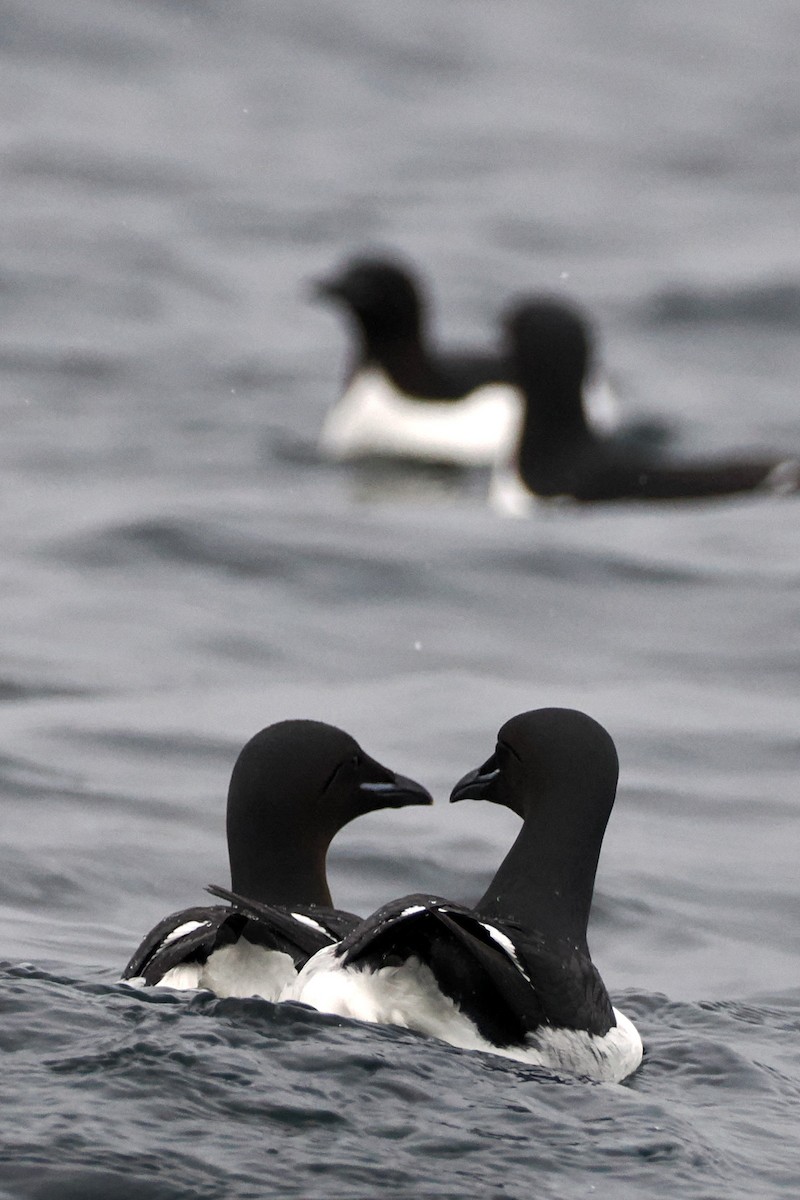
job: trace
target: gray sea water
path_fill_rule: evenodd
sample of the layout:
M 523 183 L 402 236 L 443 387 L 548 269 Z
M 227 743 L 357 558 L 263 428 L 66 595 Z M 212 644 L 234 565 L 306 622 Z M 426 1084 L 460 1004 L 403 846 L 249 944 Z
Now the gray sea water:
M 308 282 L 353 251 L 376 246 L 406 254 L 428 278 L 442 340 L 489 345 L 508 297 L 540 289 L 572 297 L 589 309 L 627 412 L 669 415 L 688 449 L 800 445 L 800 244 L 797 233 L 800 9 L 790 0 L 592 4 L 584 0 L 411 0 L 390 6 L 363 0 L 0 0 L 0 401 L 2 405 L 0 537 L 0 790 L 2 1200 L 418 1197 L 785 1198 L 800 1190 L 800 914 L 797 866 L 800 825 L 800 507 L 792 499 L 751 498 L 685 506 L 615 506 L 506 522 L 485 508 L 485 479 L 405 481 L 317 462 L 314 439 L 340 384 L 347 351 L 341 323 L 309 302 Z M 203 901 L 205 883 L 227 881 L 223 807 L 230 768 L 243 741 L 270 720 L 302 715 L 340 723 L 371 753 L 434 789 L 435 809 L 374 815 L 345 830 L 332 849 L 332 882 L 338 904 L 362 912 L 417 888 L 468 901 L 480 894 L 515 834 L 515 818 L 490 806 L 444 804 L 454 780 L 489 755 L 498 725 L 517 711 L 554 703 L 583 708 L 608 726 L 621 753 L 621 787 L 602 855 L 591 932 L 592 953 L 616 1001 L 636 1020 L 647 1046 L 643 1068 L 624 1086 L 572 1083 L 407 1034 L 257 1002 L 130 992 L 115 981 L 140 936 L 166 912 Z

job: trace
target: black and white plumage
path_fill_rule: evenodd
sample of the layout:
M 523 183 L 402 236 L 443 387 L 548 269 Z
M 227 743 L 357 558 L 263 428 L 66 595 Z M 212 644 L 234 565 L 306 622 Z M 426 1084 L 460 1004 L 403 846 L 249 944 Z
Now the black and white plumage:
M 349 317 L 357 339 L 344 393 L 327 415 L 321 434 L 321 448 L 328 457 L 340 460 L 374 457 L 388 457 L 469 467 L 488 466 L 506 457 L 518 440 L 522 416 L 519 392 L 512 383 L 507 360 L 499 351 L 442 350 L 432 342 L 423 288 L 409 268 L 386 258 L 354 258 L 337 273 L 317 285 L 318 295 L 337 302 Z M 615 421 L 616 403 L 607 386 L 589 388 L 588 405 L 593 419 L 603 426 Z
M 612 739 L 597 722 L 575 710 L 543 709 L 515 716 L 500 729 L 495 752 L 483 766 L 464 777 L 453 790 L 451 800 L 487 799 L 509 807 L 523 818 L 523 828 L 481 900 L 471 910 L 435 896 L 412 895 L 388 904 L 348 933 L 338 945 L 318 951 L 284 992 L 284 996 L 347 1017 L 408 1027 L 467 1049 L 478 1049 L 599 1081 L 620 1081 L 637 1068 L 642 1058 L 642 1041 L 629 1019 L 615 1009 L 589 954 L 586 935 L 599 852 L 616 793 L 618 762 Z
M 191 908 L 169 915 L 146 936 L 123 972 L 123 979 L 137 986 L 169 986 L 177 989 L 206 988 L 221 996 L 261 996 L 275 1001 L 308 958 L 321 948 L 335 943 L 360 920 L 356 915 L 334 909 L 326 877 L 326 853 L 335 834 L 354 817 L 382 808 L 431 803 L 431 795 L 418 784 L 387 769 L 366 754 L 349 734 L 318 721 L 290 720 L 274 724 L 256 734 L 242 749 L 233 770 L 228 793 L 227 836 L 233 894 L 219 888 L 210 890 L 224 898 L 241 897 L 272 906 L 274 915 L 221 905 Z
M 524 403 L 521 431 L 508 463 L 495 467 L 489 496 L 496 507 L 512 515 L 523 515 L 533 507 L 536 498 L 600 502 L 628 500 L 653 501 L 700 499 L 758 490 L 783 493 L 797 490 L 800 485 L 800 461 L 778 454 L 703 461 L 676 461 L 630 439 L 613 434 L 603 435 L 591 426 L 584 409 L 584 386 L 591 369 L 592 343 L 588 323 L 573 307 L 549 298 L 534 298 L 515 305 L 506 318 L 507 351 Z

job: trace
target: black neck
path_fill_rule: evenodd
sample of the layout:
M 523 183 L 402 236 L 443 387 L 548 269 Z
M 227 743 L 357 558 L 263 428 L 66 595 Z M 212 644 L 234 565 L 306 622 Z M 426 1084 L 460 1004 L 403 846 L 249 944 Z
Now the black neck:
M 586 951 L 586 935 L 602 838 L 602 828 L 594 839 L 586 836 L 587 830 L 576 831 L 574 836 L 560 827 L 558 820 L 548 822 L 538 819 L 525 824 L 476 909 L 482 915 L 509 920 L 544 937 L 546 941 L 565 940 Z
M 567 451 L 571 460 L 581 448 L 592 446 L 597 439 L 587 424 L 582 407 L 582 398 L 569 388 L 565 394 L 550 392 L 540 399 L 536 389 L 526 390 L 523 421 L 518 450 L 518 468 L 521 476 L 535 486 L 560 469 L 563 451 Z
M 314 905 L 334 907 L 327 881 L 325 865 L 327 846 L 305 847 L 299 837 L 297 841 L 292 840 L 283 845 L 271 845 L 267 851 L 257 856 L 248 855 L 246 862 L 236 863 L 231 854 L 231 890 L 246 897 L 263 903 L 286 906 L 299 905 Z M 304 849 L 302 856 L 298 854 L 298 846 Z
M 372 333 L 362 330 L 362 358 L 367 361 L 374 361 L 382 364 L 391 370 L 409 360 L 416 362 L 425 361 L 429 354 L 420 329 L 409 329 L 400 333 L 396 331 L 389 333 Z
M 526 435 L 533 439 L 557 441 L 561 438 L 574 439 L 576 435 L 590 434 L 583 407 L 582 381 L 578 379 L 563 379 L 543 382 L 530 382 L 523 387 L 524 400 L 523 439 Z

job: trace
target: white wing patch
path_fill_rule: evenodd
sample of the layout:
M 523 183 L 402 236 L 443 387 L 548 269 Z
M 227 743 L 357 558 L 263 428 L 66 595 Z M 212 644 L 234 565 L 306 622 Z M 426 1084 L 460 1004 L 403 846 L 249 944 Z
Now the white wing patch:
M 495 927 L 483 922 L 479 922 L 490 936 L 503 950 L 528 983 L 531 983 L 530 977 L 524 969 L 517 956 L 516 949 L 510 938 Z
M 163 939 L 158 948 L 158 952 L 171 943 L 184 936 L 197 930 L 205 927 L 211 929 L 211 921 L 188 921 L 181 925 L 176 927 Z
M 312 918 L 304 914 L 293 912 L 290 915 L 298 922 L 316 930 L 326 936 L 331 936 L 328 930 L 318 922 Z

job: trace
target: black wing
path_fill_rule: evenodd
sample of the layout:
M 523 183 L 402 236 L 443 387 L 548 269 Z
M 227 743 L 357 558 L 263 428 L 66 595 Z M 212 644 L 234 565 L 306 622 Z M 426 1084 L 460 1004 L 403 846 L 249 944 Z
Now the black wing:
M 182 963 L 204 963 L 214 951 L 237 941 L 247 923 L 244 917 L 229 907 L 215 906 L 191 908 L 171 914 L 154 927 L 144 939 L 123 971 L 122 979 L 143 977 L 147 986 L 153 986 L 172 968 Z M 181 926 L 196 923 L 196 927 L 176 937 L 172 936 Z
M 781 463 L 780 457 L 694 460 L 681 461 L 663 457 L 654 451 L 612 435 L 606 438 L 597 438 L 579 450 L 578 457 L 564 468 L 567 476 L 573 474 L 567 488 L 579 501 L 611 501 L 628 499 L 657 500 L 701 499 L 753 491 L 765 486 L 770 475 Z M 797 469 L 792 467 L 792 457 L 786 458 L 786 490 L 796 489 Z
M 483 352 L 463 351 L 449 349 L 435 355 L 435 361 L 438 389 L 443 399 L 457 399 L 481 387 L 498 383 L 507 383 L 512 377 L 510 365 L 501 355 L 487 351 Z
M 228 901 L 234 911 L 247 919 L 246 939 L 292 954 L 297 970 L 318 950 L 338 942 L 345 934 L 358 925 L 360 918 L 344 911 L 314 906 L 297 905 L 290 908 L 267 904 L 247 898 L 217 885 L 209 885 L 207 889 L 211 894 Z
M 416 957 L 430 968 L 440 989 L 474 1022 L 484 1039 L 497 1046 L 517 1045 L 547 1020 L 538 991 L 517 960 L 512 947 L 502 946 L 489 930 L 489 925 L 469 909 L 429 895 L 411 895 L 386 905 L 341 941 L 338 953 L 344 964 L 376 970 Z
M 592 961 L 585 944 L 577 946 L 561 940 L 545 941 L 538 933 L 525 930 L 510 922 L 498 921 L 488 918 L 486 922 L 495 927 L 513 942 L 516 954 L 523 968 L 534 982 L 547 1020 L 550 1025 L 584 1031 L 603 1037 L 615 1023 L 612 1005 L 603 981 Z
M 509 377 L 509 366 L 500 356 L 489 353 L 457 352 L 438 352 L 420 356 L 417 346 L 411 345 L 406 352 L 395 352 L 381 363 L 399 388 L 408 394 L 422 400 L 439 401 L 459 401 L 476 389 L 489 384 L 506 382 Z

